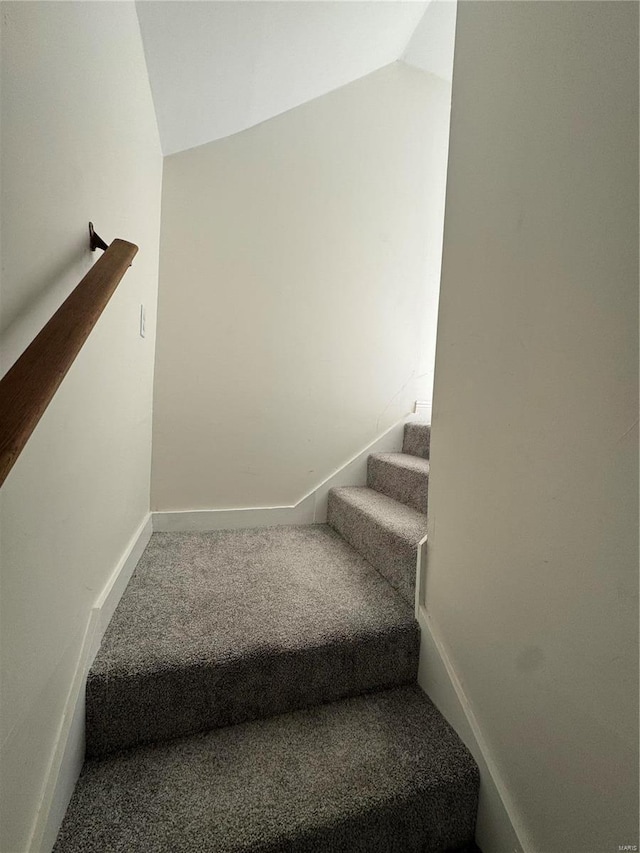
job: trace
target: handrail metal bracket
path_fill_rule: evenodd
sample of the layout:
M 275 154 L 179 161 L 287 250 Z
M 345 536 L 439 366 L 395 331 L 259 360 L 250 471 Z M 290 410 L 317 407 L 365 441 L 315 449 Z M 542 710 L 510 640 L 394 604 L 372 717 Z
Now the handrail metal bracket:
M 96 248 L 104 248 L 105 252 L 90 269 L 14 364 L 0 380 L 0 487 L 4 481 L 89 335 L 138 251 L 138 246 L 117 238 L 108 247 L 95 233 L 90 225 L 90 233 Z
M 94 252 L 98 248 L 104 251 L 108 248 L 108 244 L 100 238 L 100 237 L 94 230 L 93 222 L 89 222 L 90 251 Z

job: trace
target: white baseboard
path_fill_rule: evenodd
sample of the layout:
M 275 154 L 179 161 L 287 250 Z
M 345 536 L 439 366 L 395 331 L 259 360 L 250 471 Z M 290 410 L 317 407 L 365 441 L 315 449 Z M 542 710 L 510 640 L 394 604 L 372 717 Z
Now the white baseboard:
M 312 500 L 304 499 L 294 506 L 266 507 L 211 510 L 156 512 L 152 514 L 154 532 L 202 532 L 226 529 L 241 529 L 255 527 L 267 527 L 281 525 L 313 523 L 314 508 Z
M 405 423 L 418 419 L 414 413 L 404 417 L 354 456 L 306 494 L 295 504 L 290 506 L 219 509 L 187 511 L 156 511 L 152 513 L 154 532 L 201 532 L 224 529 L 238 529 L 284 525 L 320 523 L 326 523 L 328 494 L 331 488 L 347 485 L 366 485 L 367 461 L 369 454 L 377 452 L 395 452 L 401 450 Z
M 28 849 L 29 853 L 50 853 L 53 846 L 84 761 L 85 732 L 84 727 L 85 693 L 86 679 L 111 617 L 152 533 L 151 515 L 147 514 L 141 525 L 134 534 L 112 574 L 90 612 L 77 663 L 67 699 L 46 778 Z
M 444 645 L 440 639 L 436 628 L 422 603 L 418 607 L 418 619 L 421 630 L 421 644 L 418 683 L 458 734 L 472 754 L 480 770 L 481 783 L 476 832 L 476 840 L 480 848 L 488 853 L 530 853 L 534 849 L 517 816 L 517 812 L 499 771 L 492 759 L 488 748 L 469 702 Z M 427 551 L 423 548 L 423 558 Z
M 132 537 L 122 557 L 92 608 L 99 613 L 99 622 L 98 629 L 99 637 L 98 648 L 103 636 L 124 591 L 152 535 L 152 520 L 151 513 L 147 513 L 142 523 Z
M 420 611 L 420 607 L 424 604 L 424 585 L 423 583 L 426 569 L 427 547 L 427 533 L 418 543 L 416 574 L 415 605 L 414 603 L 416 619 Z

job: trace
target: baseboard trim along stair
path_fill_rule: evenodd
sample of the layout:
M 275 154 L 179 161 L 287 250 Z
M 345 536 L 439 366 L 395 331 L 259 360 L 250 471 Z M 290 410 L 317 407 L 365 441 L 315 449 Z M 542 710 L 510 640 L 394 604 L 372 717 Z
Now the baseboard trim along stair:
M 402 448 L 405 423 L 415 420 L 416 415 L 410 413 L 398 421 L 372 442 L 367 445 L 294 504 L 286 506 L 233 508 L 194 510 L 156 511 L 152 512 L 153 530 L 157 532 L 176 532 L 222 530 L 297 524 L 325 523 L 327 518 L 328 494 L 334 487 L 366 484 L 369 454 L 398 452 Z

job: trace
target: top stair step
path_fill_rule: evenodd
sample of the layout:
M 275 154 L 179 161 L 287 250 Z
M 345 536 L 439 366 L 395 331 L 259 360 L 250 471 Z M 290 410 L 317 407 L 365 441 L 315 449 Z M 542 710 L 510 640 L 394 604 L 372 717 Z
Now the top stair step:
M 402 451 L 404 453 L 428 459 L 430 446 L 430 432 L 431 428 L 430 424 L 418 422 L 411 422 L 404 425 L 404 437 Z

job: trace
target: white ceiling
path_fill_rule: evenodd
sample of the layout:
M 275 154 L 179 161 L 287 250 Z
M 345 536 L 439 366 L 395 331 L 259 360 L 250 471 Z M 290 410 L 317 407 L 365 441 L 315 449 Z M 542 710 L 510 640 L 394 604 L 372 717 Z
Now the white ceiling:
M 236 133 L 359 78 L 401 57 L 429 2 L 406 2 L 325 0 L 306 2 L 283 0 L 138 0 L 137 7 L 163 151 L 167 155 Z

